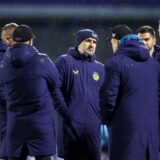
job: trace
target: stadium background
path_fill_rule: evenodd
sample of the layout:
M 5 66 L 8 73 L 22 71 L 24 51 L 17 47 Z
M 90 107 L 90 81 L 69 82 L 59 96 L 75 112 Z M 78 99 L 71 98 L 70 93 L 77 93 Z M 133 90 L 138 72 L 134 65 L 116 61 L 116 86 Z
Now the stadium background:
M 106 41 L 106 37 L 109 35 L 109 31 L 112 26 L 119 24 L 125 24 L 131 27 L 135 31 L 139 26 L 144 25 L 150 25 L 154 28 L 157 33 L 157 39 L 159 44 L 158 27 L 158 23 L 160 16 L 160 1 L 156 0 L 142 0 L 144 1 L 136 0 L 73 0 L 0 0 L 0 24 L 1 28 L 4 24 L 11 22 L 15 22 L 19 24 L 26 24 L 32 27 L 35 33 L 36 37 L 34 44 L 40 52 L 46 52 L 54 61 L 59 54 L 64 54 L 70 46 L 74 46 L 75 36 L 78 30 L 84 28 L 90 28 L 96 31 L 99 35 L 99 39 L 96 56 L 101 62 L 105 62 L 112 55 L 112 51 L 110 43 Z

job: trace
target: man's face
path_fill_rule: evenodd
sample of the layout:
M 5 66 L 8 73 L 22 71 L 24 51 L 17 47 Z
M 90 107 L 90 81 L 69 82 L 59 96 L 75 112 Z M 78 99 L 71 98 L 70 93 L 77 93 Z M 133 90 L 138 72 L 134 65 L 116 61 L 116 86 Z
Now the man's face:
M 95 54 L 97 42 L 96 39 L 92 38 L 88 38 L 84 40 L 79 44 L 78 49 L 78 51 L 82 54 L 86 55 L 86 56 L 90 55 L 94 55 Z
M 151 35 L 151 34 L 147 32 L 145 33 L 138 33 L 138 35 L 146 46 L 147 46 L 151 53 L 152 50 L 154 50 L 154 46 L 156 43 L 156 38 Z
M 117 39 L 113 38 L 111 38 L 111 42 L 112 48 L 114 53 L 117 51 L 119 42 Z

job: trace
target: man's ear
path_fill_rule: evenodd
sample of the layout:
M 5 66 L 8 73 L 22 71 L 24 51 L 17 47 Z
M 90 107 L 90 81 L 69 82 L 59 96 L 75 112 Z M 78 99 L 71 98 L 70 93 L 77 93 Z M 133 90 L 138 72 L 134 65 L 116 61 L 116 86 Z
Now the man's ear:
M 157 41 L 155 37 L 154 39 L 154 43 L 155 45 Z
M 9 35 L 5 37 L 7 44 L 11 42 L 10 41 L 11 37 Z
M 33 39 L 30 39 L 29 41 L 29 45 L 32 45 L 33 43 Z
M 117 40 L 117 44 L 119 45 L 120 44 L 120 40 Z

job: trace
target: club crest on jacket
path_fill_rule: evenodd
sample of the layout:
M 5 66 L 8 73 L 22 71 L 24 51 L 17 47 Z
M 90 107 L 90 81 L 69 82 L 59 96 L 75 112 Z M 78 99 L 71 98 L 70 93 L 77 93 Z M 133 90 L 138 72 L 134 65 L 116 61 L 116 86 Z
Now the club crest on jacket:
M 99 74 L 96 72 L 94 72 L 93 75 L 93 79 L 96 81 L 100 80 L 99 79 Z

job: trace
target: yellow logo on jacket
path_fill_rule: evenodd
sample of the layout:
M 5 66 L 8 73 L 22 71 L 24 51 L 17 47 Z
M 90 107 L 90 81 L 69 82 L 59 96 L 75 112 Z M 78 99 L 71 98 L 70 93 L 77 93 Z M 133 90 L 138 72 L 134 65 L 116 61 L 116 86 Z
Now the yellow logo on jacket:
M 100 80 L 99 79 L 99 74 L 96 72 L 94 72 L 93 75 L 93 79 L 96 81 Z

